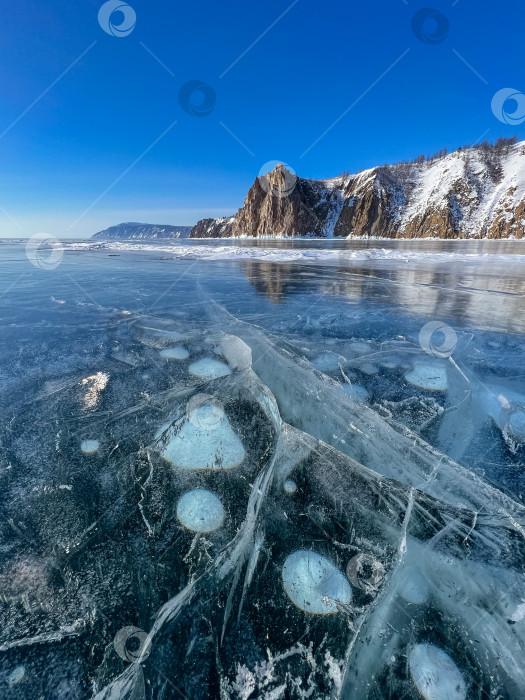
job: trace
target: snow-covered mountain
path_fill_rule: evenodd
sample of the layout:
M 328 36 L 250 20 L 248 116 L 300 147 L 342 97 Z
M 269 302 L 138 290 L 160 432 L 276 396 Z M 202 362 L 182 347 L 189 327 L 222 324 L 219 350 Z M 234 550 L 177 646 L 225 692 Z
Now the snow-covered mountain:
M 92 238 L 108 240 L 143 239 L 176 239 L 189 237 L 192 227 L 187 226 L 157 225 L 131 222 L 119 224 L 108 228 L 93 235 Z
M 487 143 L 426 159 L 419 157 L 415 161 L 377 167 L 359 173 L 320 181 L 298 178 L 282 165 L 278 165 L 273 171 L 257 179 L 248 193 L 243 206 L 234 217 L 200 221 L 191 231 L 192 238 L 222 237 L 311 236 L 329 238 L 333 237 L 442 238 L 525 238 L 525 142 L 516 143 L 514 139 L 500 139 L 495 145 Z

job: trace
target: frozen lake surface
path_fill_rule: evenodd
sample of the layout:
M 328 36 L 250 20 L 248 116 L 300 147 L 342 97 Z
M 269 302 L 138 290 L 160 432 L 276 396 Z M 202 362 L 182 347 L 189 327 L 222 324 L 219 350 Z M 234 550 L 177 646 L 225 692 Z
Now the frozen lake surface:
M 520 700 L 525 695 L 525 241 L 208 241 L 151 244 L 70 242 L 46 265 L 46 250 L 29 262 L 22 242 L 1 241 L 0 376 L 2 438 L 0 456 L 0 697 L 15 699 L 97 700 L 338 698 L 352 700 Z

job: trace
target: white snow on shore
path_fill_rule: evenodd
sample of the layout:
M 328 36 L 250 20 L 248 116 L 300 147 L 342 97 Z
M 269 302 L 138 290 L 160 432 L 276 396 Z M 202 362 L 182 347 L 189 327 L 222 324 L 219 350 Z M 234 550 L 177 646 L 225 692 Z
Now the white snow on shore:
M 66 245 L 66 249 L 91 251 L 104 250 L 115 252 L 142 251 L 161 253 L 172 259 L 191 259 L 235 261 L 240 260 L 256 260 L 276 262 L 321 263 L 339 263 L 355 260 L 381 260 L 435 262 L 463 262 L 487 261 L 504 264 L 513 263 L 525 264 L 525 241 L 523 248 L 524 255 L 517 254 L 466 252 L 432 252 L 417 250 L 381 248 L 346 249 L 318 248 L 292 248 L 248 246 L 212 244 L 189 245 L 153 244 L 141 244 L 125 242 L 106 242 L 102 243 L 94 242 L 73 242 Z

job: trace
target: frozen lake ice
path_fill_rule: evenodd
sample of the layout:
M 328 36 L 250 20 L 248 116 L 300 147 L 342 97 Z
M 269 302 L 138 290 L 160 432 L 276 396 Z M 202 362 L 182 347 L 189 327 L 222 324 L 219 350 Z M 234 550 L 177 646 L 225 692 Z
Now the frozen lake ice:
M 20 243 L 2 241 L 0 376 L 2 439 L 0 454 L 0 696 L 16 700 L 41 698 L 117 700 L 333 698 L 344 700 L 521 700 L 525 695 L 525 375 L 525 244 L 517 242 L 351 241 L 188 242 L 184 244 L 67 243 L 61 264 L 50 270 L 30 266 Z

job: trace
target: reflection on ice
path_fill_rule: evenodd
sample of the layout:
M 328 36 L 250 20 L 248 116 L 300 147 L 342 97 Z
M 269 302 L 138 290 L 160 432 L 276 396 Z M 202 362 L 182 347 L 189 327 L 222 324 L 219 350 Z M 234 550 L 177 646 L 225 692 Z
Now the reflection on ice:
M 81 380 L 81 385 L 88 388 L 83 397 L 83 404 L 86 409 L 92 409 L 96 407 L 100 399 L 100 394 L 106 387 L 109 380 L 109 374 L 102 372 L 98 372 Z

